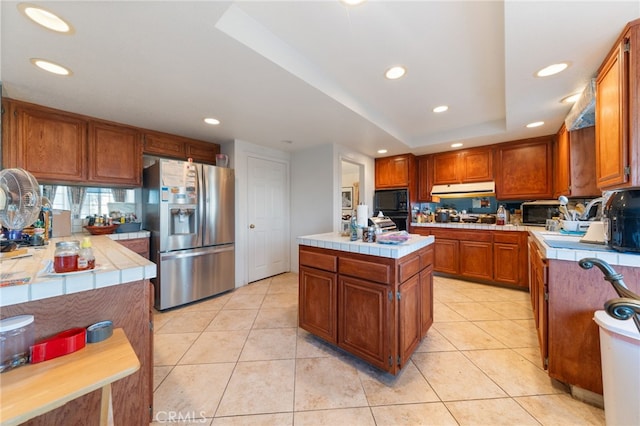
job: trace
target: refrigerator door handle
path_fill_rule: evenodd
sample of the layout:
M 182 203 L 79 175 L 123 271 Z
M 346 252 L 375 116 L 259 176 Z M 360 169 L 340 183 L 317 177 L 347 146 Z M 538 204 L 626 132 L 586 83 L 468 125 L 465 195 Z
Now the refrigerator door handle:
M 161 260 L 179 259 L 183 258 L 196 257 L 218 253 L 226 252 L 235 250 L 233 245 L 229 245 L 223 247 L 200 251 L 187 253 L 169 253 L 161 254 Z
M 200 164 L 198 168 L 198 177 L 200 185 L 199 202 L 200 233 L 200 244 L 203 245 L 209 244 L 207 236 L 207 219 L 208 213 L 207 209 L 208 195 L 208 185 L 207 178 L 205 174 L 205 165 Z

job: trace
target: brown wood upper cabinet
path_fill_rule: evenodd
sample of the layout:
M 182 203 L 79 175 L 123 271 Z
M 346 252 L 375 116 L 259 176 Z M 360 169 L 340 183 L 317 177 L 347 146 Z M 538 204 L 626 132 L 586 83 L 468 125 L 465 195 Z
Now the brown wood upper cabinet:
M 522 140 L 506 144 L 500 144 L 496 146 L 496 197 L 500 200 L 548 199 L 553 197 L 552 166 L 552 154 L 554 135 Z
M 213 164 L 220 149 L 219 144 L 205 142 L 120 124 L 16 100 L 5 98 L 2 102 L 2 168 L 20 167 L 29 171 L 41 183 L 102 186 L 113 187 L 140 187 L 142 182 L 142 153 L 146 153 L 180 159 L 192 158 L 194 161 Z
M 595 126 L 587 127 L 569 132 L 563 124 L 557 135 L 554 146 L 554 170 L 553 174 L 554 184 L 554 198 L 563 195 L 577 197 L 598 197 L 601 193 L 596 184 L 595 149 Z
M 401 155 L 375 159 L 375 189 L 398 188 L 403 188 L 410 187 L 415 184 L 415 156 L 412 154 L 405 154 Z
M 142 143 L 141 134 L 137 129 L 90 120 L 88 136 L 88 157 L 89 161 L 88 174 L 88 179 L 91 184 L 98 183 L 127 186 L 141 186 L 142 168 L 141 156 L 142 152 Z
M 157 132 L 146 132 L 144 136 L 144 153 L 154 155 L 185 160 L 190 158 L 194 161 L 209 164 L 215 164 L 216 156 L 220 151 L 219 145 L 168 134 Z
M 432 155 L 424 155 L 416 158 L 417 162 L 417 201 L 422 202 L 431 202 L 432 177 L 431 173 L 432 165 Z
M 438 154 L 433 155 L 433 184 L 451 184 L 490 181 L 494 179 L 493 164 L 493 152 L 491 148 L 479 148 L 474 149 Z
M 640 185 L 640 41 L 640 19 L 628 23 L 608 56 L 600 67 L 596 81 L 596 164 L 597 184 L 600 189 L 614 189 Z
M 71 183 L 86 182 L 87 176 L 87 165 L 85 161 L 87 149 L 87 126 L 86 121 L 71 114 L 27 103 L 11 101 L 6 98 L 3 102 L 4 115 L 7 119 L 3 119 L 3 167 L 21 167 L 33 174 L 40 181 L 55 183 Z

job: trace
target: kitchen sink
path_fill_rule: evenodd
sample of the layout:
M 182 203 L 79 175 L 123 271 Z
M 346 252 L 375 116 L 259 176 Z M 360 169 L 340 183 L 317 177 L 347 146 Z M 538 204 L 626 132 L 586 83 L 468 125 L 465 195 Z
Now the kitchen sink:
M 555 240 L 576 241 L 580 241 L 583 237 L 583 235 L 578 235 L 566 234 L 558 232 L 548 231 L 541 231 L 537 233 L 542 236 L 544 240 Z

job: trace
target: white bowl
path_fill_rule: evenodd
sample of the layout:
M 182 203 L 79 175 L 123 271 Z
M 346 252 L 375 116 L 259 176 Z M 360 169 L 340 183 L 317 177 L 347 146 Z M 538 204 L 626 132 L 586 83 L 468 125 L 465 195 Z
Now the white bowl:
M 579 229 L 580 221 L 570 221 L 562 220 L 561 223 L 562 228 L 566 231 L 578 231 Z

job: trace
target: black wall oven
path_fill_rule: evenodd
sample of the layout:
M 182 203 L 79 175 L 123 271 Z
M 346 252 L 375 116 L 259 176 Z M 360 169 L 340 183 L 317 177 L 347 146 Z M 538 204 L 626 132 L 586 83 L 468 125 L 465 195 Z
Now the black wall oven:
M 374 194 L 374 216 L 377 216 L 380 211 L 382 211 L 383 215 L 389 217 L 396 225 L 399 230 L 407 230 L 409 218 L 409 194 L 408 189 L 392 189 L 390 190 L 376 190 Z

